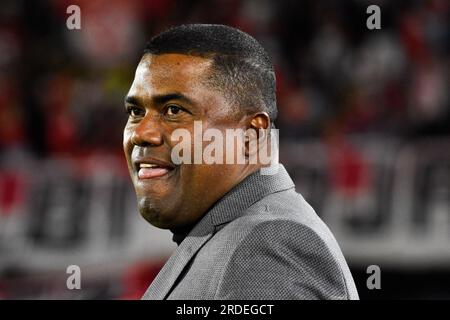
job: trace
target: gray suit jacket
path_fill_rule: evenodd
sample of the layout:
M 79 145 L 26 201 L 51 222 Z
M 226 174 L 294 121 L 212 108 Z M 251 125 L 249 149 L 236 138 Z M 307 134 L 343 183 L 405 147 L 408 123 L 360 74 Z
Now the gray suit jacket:
M 300 194 L 295 192 L 293 182 L 281 164 L 276 175 L 261 175 L 259 171 L 249 176 L 231 190 L 208 211 L 189 233 L 166 263 L 141 299 L 358 299 L 357 291 L 347 264 L 333 235 Z

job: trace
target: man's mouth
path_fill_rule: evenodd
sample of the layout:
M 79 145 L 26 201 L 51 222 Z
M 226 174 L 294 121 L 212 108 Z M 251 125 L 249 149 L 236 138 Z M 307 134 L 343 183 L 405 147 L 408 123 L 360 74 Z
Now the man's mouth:
M 138 174 L 138 179 L 152 179 L 162 177 L 166 175 L 175 169 L 173 165 L 157 160 L 151 160 L 146 161 L 142 160 L 137 162 L 136 167 Z
M 169 169 L 164 167 L 160 167 L 157 165 L 153 164 L 141 163 L 140 165 L 139 163 L 139 168 L 138 175 L 139 179 L 150 179 L 164 176 L 166 174 L 169 172 Z

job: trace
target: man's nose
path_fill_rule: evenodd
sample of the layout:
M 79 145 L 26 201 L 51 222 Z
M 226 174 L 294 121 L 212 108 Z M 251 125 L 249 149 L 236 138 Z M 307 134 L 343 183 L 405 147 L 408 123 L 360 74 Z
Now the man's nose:
M 162 130 L 160 125 L 159 120 L 157 115 L 147 114 L 140 122 L 135 128 L 134 132 L 133 132 L 131 137 L 131 141 L 134 145 L 141 146 L 158 146 L 163 143 L 163 139 Z

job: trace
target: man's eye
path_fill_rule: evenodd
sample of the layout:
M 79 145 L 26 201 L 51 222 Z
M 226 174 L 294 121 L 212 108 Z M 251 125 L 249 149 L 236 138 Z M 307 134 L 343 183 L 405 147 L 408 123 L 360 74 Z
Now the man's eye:
M 164 113 L 169 116 L 174 116 L 180 113 L 180 112 L 184 110 L 182 108 L 175 105 L 169 105 Z
M 137 117 L 142 116 L 146 113 L 141 109 L 136 107 L 130 107 L 127 109 L 127 113 L 132 117 Z

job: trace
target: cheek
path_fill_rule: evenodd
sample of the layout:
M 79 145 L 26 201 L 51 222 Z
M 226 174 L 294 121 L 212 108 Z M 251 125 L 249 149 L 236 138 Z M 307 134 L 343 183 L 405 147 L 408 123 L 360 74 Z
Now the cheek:
M 126 154 L 131 150 L 132 145 L 131 140 L 133 130 L 127 125 L 124 130 L 123 135 L 123 147 Z
M 131 130 L 127 127 L 126 127 L 123 134 L 123 149 L 125 156 L 129 169 L 131 169 L 131 154 L 133 149 L 133 145 L 131 142 L 132 130 Z

